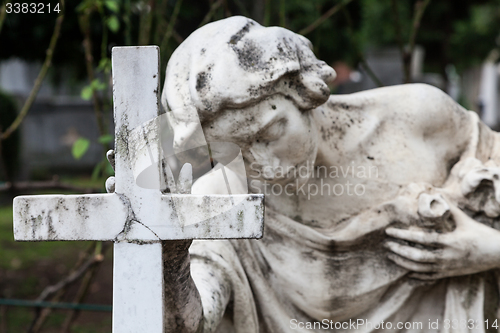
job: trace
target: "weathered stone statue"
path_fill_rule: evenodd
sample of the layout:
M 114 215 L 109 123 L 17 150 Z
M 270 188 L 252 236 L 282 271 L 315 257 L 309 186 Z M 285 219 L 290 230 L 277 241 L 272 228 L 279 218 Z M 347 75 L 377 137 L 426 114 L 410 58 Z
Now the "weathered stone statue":
M 260 240 L 190 241 L 165 242 L 164 249 L 168 254 L 166 278 L 168 332 L 370 332 L 497 332 L 500 279 L 500 136 L 481 123 L 475 113 L 467 111 L 438 89 L 418 84 L 381 88 L 349 95 L 330 95 L 327 83 L 334 79 L 335 71 L 315 57 L 306 38 L 282 28 L 266 28 L 245 17 L 234 17 L 203 26 L 185 40 L 172 56 L 168 65 L 162 99 L 164 108 L 169 111 L 174 134 L 174 149 L 181 150 L 196 139 L 191 121 L 199 118 L 207 142 L 233 142 L 242 149 L 250 192 L 266 193 L 265 234 Z M 193 193 L 214 192 L 220 179 L 202 176 L 193 186 Z

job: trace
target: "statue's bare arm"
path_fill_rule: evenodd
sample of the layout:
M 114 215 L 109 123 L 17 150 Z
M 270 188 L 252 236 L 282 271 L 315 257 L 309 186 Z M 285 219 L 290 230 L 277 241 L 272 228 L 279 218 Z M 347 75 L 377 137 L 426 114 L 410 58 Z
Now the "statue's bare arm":
M 165 298 L 165 333 L 183 333 L 214 332 L 222 318 L 230 297 L 231 288 L 222 270 L 203 258 L 191 257 L 188 251 L 191 241 L 164 241 L 163 246 Z
M 200 295 L 191 276 L 190 269 L 190 258 L 188 250 L 192 241 L 164 241 L 162 245 L 164 266 L 164 280 L 165 292 L 164 299 L 165 332 L 194 333 L 203 331 L 203 310 Z

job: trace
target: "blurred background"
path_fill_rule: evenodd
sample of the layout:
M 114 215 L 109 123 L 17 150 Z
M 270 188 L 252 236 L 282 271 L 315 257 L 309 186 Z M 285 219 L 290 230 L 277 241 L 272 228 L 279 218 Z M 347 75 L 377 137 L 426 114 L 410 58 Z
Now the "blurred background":
M 14 243 L 12 229 L 12 197 L 22 194 L 64 193 L 104 193 L 104 180 L 114 173 L 105 159 L 105 152 L 113 146 L 111 67 L 111 48 L 115 46 L 138 45 L 160 45 L 162 82 L 169 57 L 179 44 L 197 28 L 212 21 L 235 15 L 247 16 L 266 26 L 281 26 L 306 36 L 313 43 L 315 55 L 335 68 L 338 76 L 331 88 L 333 94 L 349 93 L 394 84 L 422 82 L 437 86 L 466 108 L 475 111 L 491 128 L 500 129 L 499 79 L 500 75 L 500 0 L 173 0 L 86 0 L 37 2 L 35 14 L 32 7 L 3 0 L 0 12 L 0 332 L 111 332 L 112 268 L 112 245 L 98 242 Z

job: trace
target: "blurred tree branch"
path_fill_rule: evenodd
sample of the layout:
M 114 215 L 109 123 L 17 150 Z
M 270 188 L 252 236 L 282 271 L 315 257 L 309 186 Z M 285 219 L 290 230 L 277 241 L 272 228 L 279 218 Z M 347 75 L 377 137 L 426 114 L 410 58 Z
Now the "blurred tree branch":
M 94 81 L 95 75 L 93 65 L 92 47 L 92 43 L 90 31 L 90 16 L 92 12 L 92 8 L 85 8 L 78 18 L 80 29 L 84 37 L 83 44 L 85 56 L 85 62 L 88 79 L 90 84 Z M 101 136 L 107 133 L 104 125 L 103 116 L 100 103 L 98 97 L 97 92 L 94 88 L 92 91 L 92 98 L 94 109 L 94 111 L 98 127 L 99 133 Z
M 299 31 L 298 34 L 304 35 L 308 34 L 314 30 L 326 20 L 336 13 L 341 9 L 348 4 L 354 0 L 344 0 L 344 1 L 338 4 L 331 8 L 315 21 L 307 27 Z
M 151 29 L 153 21 L 153 14 L 156 10 L 155 5 L 155 0 L 149 0 L 146 5 L 146 1 L 143 1 L 143 8 L 141 12 L 139 27 L 139 36 L 138 45 L 148 45 L 150 39 Z
M 368 75 L 377 86 L 380 87 L 384 86 L 383 84 L 368 64 L 358 43 L 354 35 L 353 26 L 351 16 L 344 6 L 342 10 L 346 18 L 348 25 L 347 29 L 349 34 L 351 43 L 353 43 L 356 54 L 361 65 L 364 69 Z
M 184 40 L 184 38 L 178 34 L 175 30 L 173 30 L 172 35 L 174 39 L 175 39 L 178 44 L 181 44 Z
M 412 79 L 411 76 L 411 64 L 412 56 L 414 51 L 416 39 L 420 26 L 421 20 L 426 9 L 430 2 L 430 0 L 420 0 L 415 3 L 415 7 L 414 14 L 412 22 L 412 28 L 410 32 L 409 43 L 408 49 L 403 51 L 403 61 L 405 77 L 405 83 L 410 83 Z
M 157 45 L 160 45 L 161 41 L 161 35 L 162 37 L 165 33 L 168 27 L 168 23 L 166 19 L 166 12 L 168 1 L 166 0 L 159 0 L 157 1 L 161 1 L 159 8 L 156 10 L 156 14 L 155 18 L 156 22 L 156 29 L 154 34 L 154 38 L 153 42 Z
M 2 28 L 6 15 L 6 4 L 10 2 L 12 0 L 6 0 L 2 2 L 2 7 L 0 9 L 0 33 L 2 29 Z
M 52 297 L 52 301 L 58 301 L 63 297 L 67 290 L 67 288 L 76 282 L 91 270 L 102 262 L 104 258 L 104 254 L 109 247 L 109 243 L 96 242 L 92 242 L 92 243 L 83 256 L 82 255 L 69 274 L 57 283 L 46 287 L 36 300 L 39 301 L 44 301 L 51 297 Z M 31 326 L 28 331 L 28 333 L 38 333 L 42 328 L 45 321 L 52 311 L 49 307 L 45 309 L 38 309 L 34 318 Z M 84 285 L 85 281 L 81 283 Z
M 401 57 L 402 61 L 403 72 L 405 76 L 405 80 L 408 78 L 409 74 L 406 67 L 405 62 L 405 52 L 403 40 L 402 35 L 402 30 L 400 21 L 398 4 L 398 0 L 391 0 L 393 15 L 394 25 L 396 36 L 396 38 Z
M 240 11 L 243 16 L 250 17 L 250 13 L 249 12 L 242 2 L 241 0 L 234 0 L 234 2 Z M 271 0 L 266 0 L 266 2 L 269 2 Z M 267 25 L 266 23 L 265 25 Z
M 224 0 L 218 0 L 212 4 L 209 11 L 199 25 L 199 27 L 200 27 L 210 22 L 213 16 L 216 12 L 219 7 L 224 3 Z
M 180 10 L 183 0 L 176 0 L 175 6 L 171 15 L 166 32 L 161 42 L 160 46 L 160 50 L 165 50 L 167 44 L 172 36 L 172 35 L 177 34 L 174 29 L 175 24 L 180 11 Z
M 279 18 L 280 26 L 286 28 L 286 5 L 285 0 L 280 0 L 279 13 Z
M 265 26 L 269 26 L 270 22 L 271 14 L 271 0 L 265 0 L 264 3 L 264 10 L 263 25 Z
M 33 103 L 37 95 L 43 81 L 52 63 L 53 53 L 60 35 L 61 26 L 64 19 L 64 13 L 65 9 L 64 0 L 61 0 L 61 10 L 58 15 L 56 21 L 53 33 L 46 54 L 45 60 L 39 73 L 35 81 L 35 83 L 19 114 L 11 125 L 2 133 L 0 133 L 0 141 L 7 139 L 20 125 L 27 114 Z
M 430 2 L 430 0 L 420 0 L 415 3 L 415 11 L 413 21 L 412 29 L 410 34 L 409 43 L 409 53 L 412 54 L 415 46 L 416 37 L 420 27 L 421 20 L 426 9 Z
M 124 12 L 122 18 L 124 22 L 125 27 L 124 32 L 125 45 L 130 46 L 132 45 L 131 28 L 131 0 L 125 0 L 124 3 Z
M 73 303 L 78 304 L 82 302 L 85 298 L 88 292 L 88 290 L 93 279 L 94 279 L 100 265 L 104 259 L 104 255 L 109 247 L 111 243 L 95 242 L 95 246 L 94 253 L 90 258 L 92 261 L 90 265 L 85 269 L 86 271 L 76 296 L 73 300 Z M 67 316 L 62 328 L 61 333 L 69 333 L 72 325 L 80 313 L 80 310 L 72 310 Z

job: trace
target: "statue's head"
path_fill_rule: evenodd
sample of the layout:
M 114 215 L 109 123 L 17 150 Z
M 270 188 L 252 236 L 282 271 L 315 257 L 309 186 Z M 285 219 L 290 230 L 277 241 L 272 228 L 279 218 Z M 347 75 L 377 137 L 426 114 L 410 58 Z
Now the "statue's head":
M 276 168 L 298 167 L 307 163 L 312 164 L 317 156 L 318 134 L 312 120 L 311 110 L 326 102 L 330 93 L 327 83 L 335 78 L 335 70 L 316 58 L 311 50 L 311 43 L 304 37 L 280 27 L 263 27 L 251 19 L 240 17 L 232 17 L 227 19 L 208 24 L 191 34 L 174 52 L 168 63 L 162 101 L 165 110 L 170 110 L 170 121 L 174 130 L 174 148 L 181 149 L 195 139 L 196 121 L 201 122 L 206 140 L 232 142 L 240 146 L 248 171 L 260 175 L 264 179 L 276 181 L 287 181 L 277 179 Z

